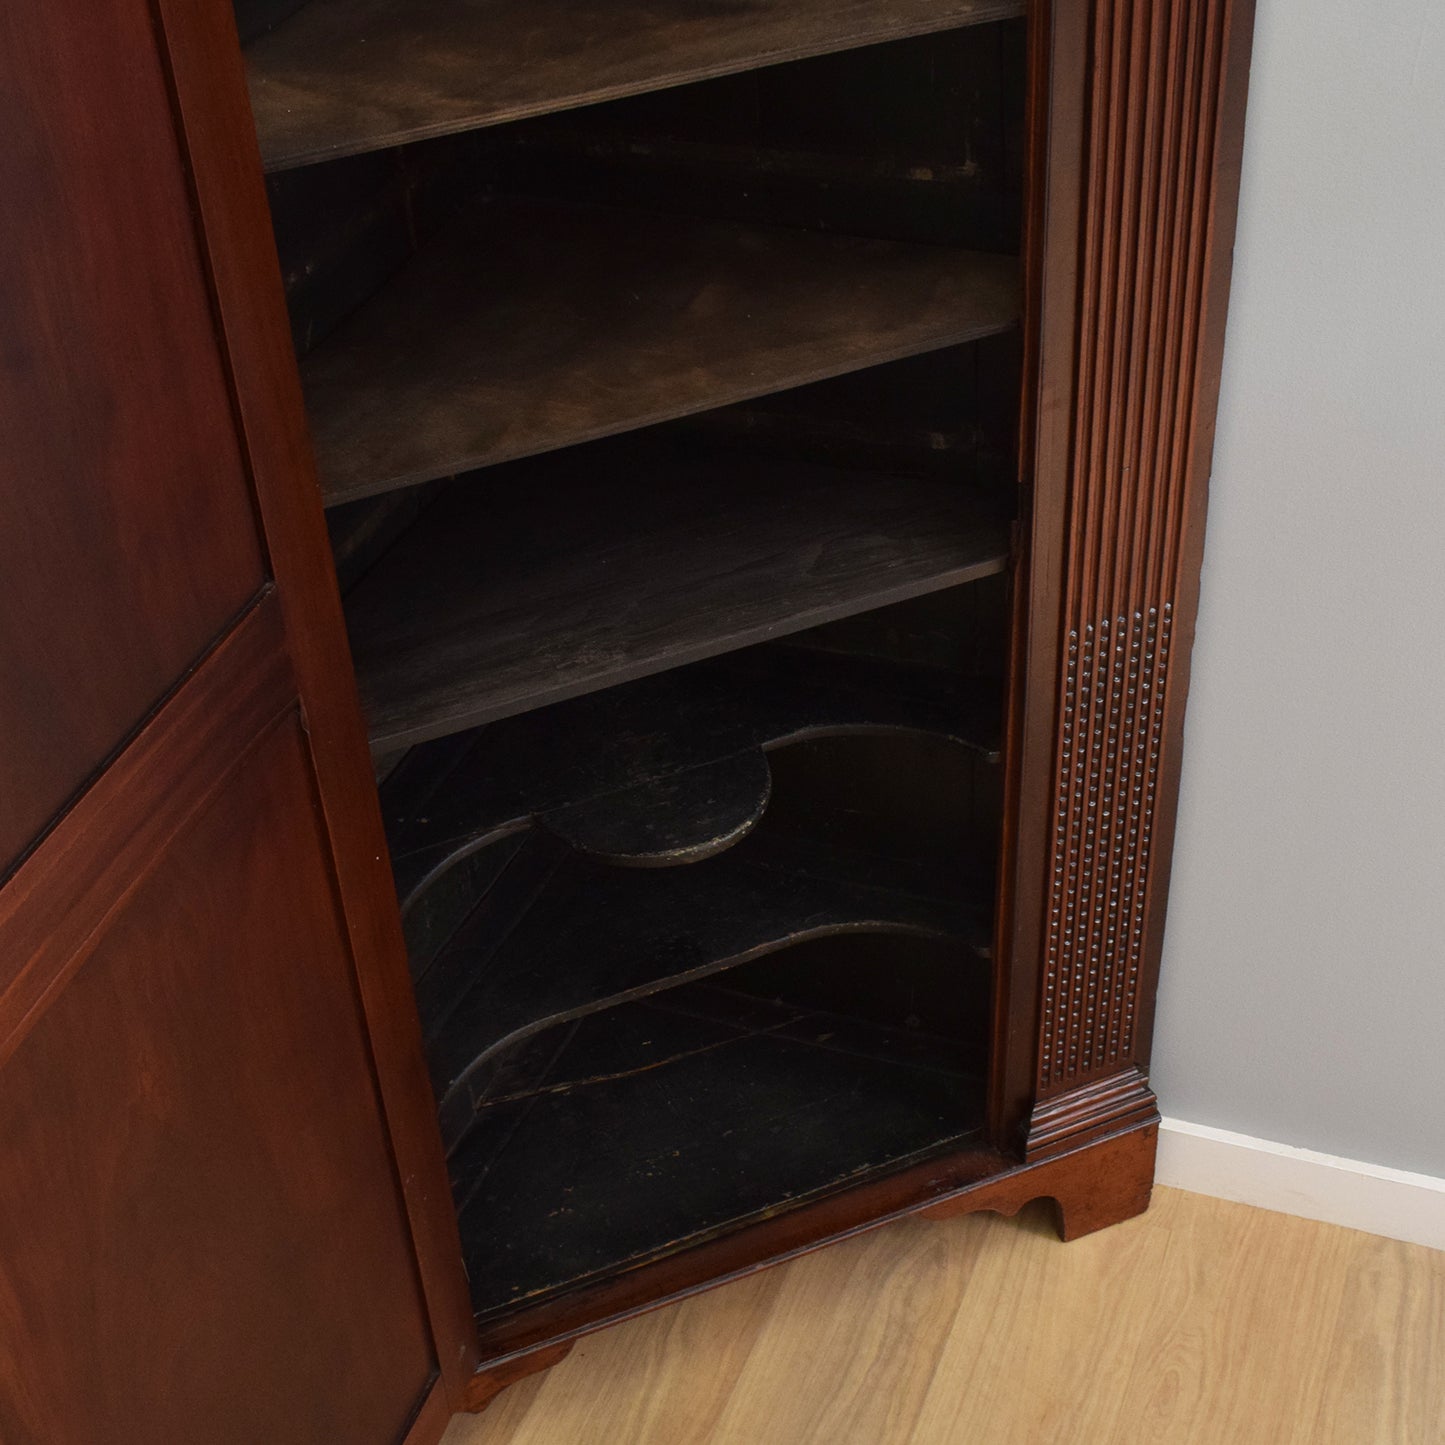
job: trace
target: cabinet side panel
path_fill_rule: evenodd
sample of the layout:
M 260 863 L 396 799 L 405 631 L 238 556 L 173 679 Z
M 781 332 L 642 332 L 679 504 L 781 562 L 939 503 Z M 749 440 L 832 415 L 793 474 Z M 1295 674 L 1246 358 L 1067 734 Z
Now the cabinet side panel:
M 1066 473 L 1038 476 L 1040 495 L 1053 494 L 1066 550 L 1057 580 L 1062 627 L 1055 651 L 1056 722 L 1048 750 L 1036 748 L 1034 767 L 1050 769 L 1052 800 L 1043 880 L 1042 985 L 1030 1153 L 1047 1152 L 1153 1113 L 1144 1075 L 1167 882 L 1168 836 L 1182 727 L 1184 670 L 1192 627 L 1214 402 L 1220 365 L 1225 301 L 1252 10 L 1246 0 L 1097 0 L 1090 8 L 1090 54 L 1078 236 L 1077 330 Z
M 0 1070 L 0 1338 L 0 1436 L 10 1445 L 50 1445 L 203 1440 L 219 1445 L 333 1445 L 339 1441 L 400 1441 L 436 1373 L 406 1222 L 389 1153 L 302 735 L 294 708 L 260 737 L 83 948 L 84 956 Z
M 173 127 L 166 78 L 145 4 L 0 6 L 0 381 L 0 878 L 260 588 L 264 571 L 251 494 L 238 447 Z

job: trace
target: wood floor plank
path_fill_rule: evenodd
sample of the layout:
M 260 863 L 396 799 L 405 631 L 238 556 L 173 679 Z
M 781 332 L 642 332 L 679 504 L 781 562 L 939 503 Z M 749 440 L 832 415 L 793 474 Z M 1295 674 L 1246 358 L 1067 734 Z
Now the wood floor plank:
M 634 1442 L 638 1445 L 676 1445 L 680 1441 L 702 1442 L 714 1439 L 720 1416 L 734 1396 L 738 1382 L 757 1349 L 789 1276 L 772 1270 L 727 1290 L 732 1297 L 715 1305 L 705 1296 L 649 1317 L 647 1331 L 638 1333 L 642 1349 L 626 1340 L 601 1336 L 578 1347 L 589 1355 L 589 1369 L 558 1382 L 557 1393 L 539 1414 L 535 1445 L 554 1445 L 558 1441 Z M 593 1385 L 599 1376 L 606 1377 L 610 1411 L 601 1412 Z M 679 1375 L 677 1360 L 707 1361 L 707 1367 Z M 558 1430 L 552 1411 L 560 1406 L 566 1410 L 566 1425 Z
M 910 1433 L 899 1438 L 914 1445 L 991 1440 L 996 1421 L 1009 1421 L 1008 1439 L 1039 1445 L 1075 1445 L 1109 1439 L 1119 1407 L 1113 1376 L 1119 1343 L 1116 1321 L 1129 1320 L 1136 1290 L 1158 1248 L 1158 1222 L 1142 1218 L 1060 1249 L 1047 1211 L 1035 1205 L 1016 1223 L 988 1220 L 990 1236 L 924 1404 Z
M 1105 1392 L 1115 1402 L 1112 1435 L 1127 1438 L 1130 1429 L 1142 1439 L 1165 1439 L 1207 1414 L 1207 1399 L 1217 1374 L 1210 1348 L 1210 1322 L 1222 1313 L 1221 1295 L 1227 1287 L 1234 1256 L 1242 1245 L 1238 1232 L 1219 1231 L 1213 1211 L 1190 1209 L 1188 1196 L 1161 1190 L 1150 1213 L 1150 1222 L 1163 1232 L 1163 1239 L 1155 1235 L 1145 1289 L 1131 1297 L 1131 1333 L 1138 1341 L 1120 1367 L 1128 1372 L 1122 1388 Z M 1119 1416 L 1127 1400 L 1130 1422 L 1122 1425 Z
M 1307 1326 L 1332 1317 L 1344 1281 L 1336 1254 L 1352 1242 L 1342 1231 L 1183 1195 L 1167 1195 L 1160 1221 L 1166 1235 L 1147 1268 L 1144 1288 L 1130 1302 L 1128 1344 L 1118 1349 L 1107 1389 L 1122 1404 L 1109 1432 L 1098 1437 L 1126 1445 L 1164 1440 L 1211 1442 L 1314 1440 L 1306 1430 L 1327 1360 Z
M 945 1230 L 921 1221 L 904 1223 L 873 1238 L 855 1240 L 798 1262 L 787 1273 L 764 1327 L 707 1445 L 749 1445 L 772 1440 L 798 1445 L 866 1445 L 900 1439 L 916 1417 L 947 1344 L 958 1303 L 964 1298 L 987 1235 L 986 1229 Z
M 1321 1323 L 1335 1318 L 1344 1285 L 1344 1256 L 1351 1244 L 1342 1231 L 1310 1221 L 1290 1220 L 1281 1227 L 1278 1217 L 1254 1210 L 1242 1219 L 1232 1210 L 1215 1209 L 1192 1243 L 1175 1245 L 1205 1255 L 1232 1246 L 1214 1309 L 1202 1313 L 1207 1323 L 1202 1357 L 1212 1363 L 1192 1424 L 1194 1438 L 1212 1445 L 1251 1439 L 1319 1445 L 1308 1425 L 1329 1368 L 1328 1343 L 1317 1334 Z
M 983 1216 L 937 1224 L 906 1222 L 635 1321 L 584 1343 L 538 1384 L 523 1384 L 484 1415 L 455 1420 L 444 1445 L 808 1445 L 1305 1445 L 1442 1445 L 1445 1433 L 1445 1253 L 1170 1190 L 1159 1190 L 1147 1216 L 1066 1246 L 1053 1237 L 1041 1206 L 1012 1221 Z
M 1330 1365 L 1311 1426 L 1310 1438 L 1320 1442 L 1387 1441 L 1407 1445 L 1437 1445 L 1445 1436 L 1445 1267 L 1430 1267 L 1429 1253 L 1401 1242 L 1356 1235 L 1346 1263 L 1347 1279 L 1329 1343 Z M 1445 1254 L 1433 1258 L 1445 1266 Z

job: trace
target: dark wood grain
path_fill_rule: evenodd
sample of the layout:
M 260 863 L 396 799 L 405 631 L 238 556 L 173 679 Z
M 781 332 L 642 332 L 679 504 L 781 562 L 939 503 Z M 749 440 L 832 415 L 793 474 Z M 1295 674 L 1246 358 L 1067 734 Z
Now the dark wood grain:
M 441 910 L 424 906 L 432 885 L 466 855 L 516 830 L 537 825 L 575 850 L 617 865 L 652 867 L 698 861 L 735 843 L 759 821 L 770 795 L 771 775 L 762 753 L 807 738 L 925 731 L 996 758 L 998 683 L 961 683 L 946 673 L 841 654 L 819 655 L 784 645 L 764 645 L 592 694 L 419 747 L 387 778 L 382 796 L 392 862 L 414 967 L 429 954 Z
M 976 1070 L 951 1042 L 918 1031 L 896 1030 L 705 988 L 693 988 L 587 1020 L 526 1090 L 493 1103 L 452 1163 L 474 1303 L 484 1315 L 625 1269 L 913 1161 L 920 1153 L 958 1146 L 980 1123 L 983 1103 Z
M 1003 570 L 1008 556 L 1007 525 L 986 495 L 940 483 L 669 452 L 640 452 L 629 446 L 535 464 L 462 487 L 436 505 L 348 597 L 351 634 L 372 744 L 380 750 L 430 738 Z
M 178 689 L 137 738 L 100 776 L 0 892 L 0 1066 L 21 1043 L 85 958 L 84 948 L 165 846 L 227 778 L 238 748 L 264 731 L 296 703 L 283 651 L 284 635 L 277 598 L 268 593 L 202 663 L 186 687 Z
M 468 1133 L 496 1090 L 502 1052 L 543 1029 L 722 971 L 809 940 L 847 933 L 953 940 L 963 956 L 987 951 L 993 922 L 985 888 L 973 888 L 941 865 L 930 868 L 775 834 L 765 827 L 727 852 L 704 863 L 645 873 L 608 867 L 570 854 L 544 856 L 537 870 L 542 879 L 519 918 L 511 900 L 499 908 L 488 895 L 431 970 L 447 987 L 426 990 L 437 1015 L 427 1037 L 445 1144 L 451 1149 Z
M 730 0 L 459 0 L 312 0 L 299 13 L 250 45 L 247 52 L 252 103 L 267 169 L 273 170 L 847 48 L 1020 15 L 1023 0 Z
M 390 284 L 305 359 L 302 372 L 323 489 L 330 504 L 635 428 L 1002 331 L 1015 324 L 1020 310 L 1016 260 L 951 249 L 539 201 L 500 201 L 478 207 L 409 262 Z
M 0 1351 L 0 1437 L 9 1445 L 141 1445 L 201 1438 L 224 1445 L 399 1441 L 437 1370 L 382 1118 L 298 718 L 293 712 L 260 739 L 218 791 L 142 868 L 127 860 L 133 886 L 83 943 L 75 971 L 4 1064 L 0 1085 L 0 1299 L 5 1300 L 5 1348 Z M 166 786 L 164 769 L 150 767 L 141 790 Z M 200 766 L 186 780 L 187 792 L 209 780 Z
M 257 592 L 266 578 L 243 462 L 234 443 L 229 402 L 174 136 L 166 79 L 145 5 L 109 3 L 87 9 L 2 7 L 0 33 L 0 219 L 0 581 L 4 591 L 0 641 L 0 878 Z

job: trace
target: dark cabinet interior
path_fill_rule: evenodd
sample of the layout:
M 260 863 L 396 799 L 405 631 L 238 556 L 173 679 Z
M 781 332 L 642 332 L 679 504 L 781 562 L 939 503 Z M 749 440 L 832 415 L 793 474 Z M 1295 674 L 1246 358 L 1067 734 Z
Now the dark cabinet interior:
M 317 0 L 239 8 L 275 232 L 476 1313 L 484 1324 L 578 1290 L 809 1201 L 982 1140 L 987 1130 L 1003 737 L 1018 501 L 1025 44 L 1020 4 L 577 7 L 401 5 Z

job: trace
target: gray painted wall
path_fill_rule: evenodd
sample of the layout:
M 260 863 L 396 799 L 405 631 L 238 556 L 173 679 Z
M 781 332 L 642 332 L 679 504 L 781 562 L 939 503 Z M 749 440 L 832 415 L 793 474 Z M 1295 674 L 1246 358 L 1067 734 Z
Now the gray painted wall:
M 1439 0 L 1259 0 L 1242 203 L 1215 466 L 1153 1078 L 1166 1115 L 1381 1164 L 1445 1177 L 1445 3 Z

